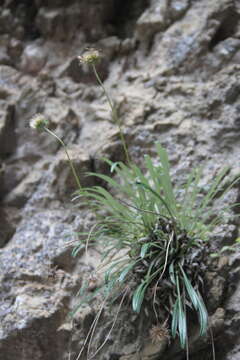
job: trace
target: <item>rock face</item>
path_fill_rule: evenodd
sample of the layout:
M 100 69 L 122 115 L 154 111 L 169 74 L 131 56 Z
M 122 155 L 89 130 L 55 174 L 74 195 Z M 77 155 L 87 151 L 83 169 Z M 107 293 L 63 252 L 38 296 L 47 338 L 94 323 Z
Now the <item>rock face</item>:
M 159 140 L 168 151 L 176 179 L 182 179 L 194 166 L 205 165 L 203 184 L 212 179 L 222 166 L 230 164 L 232 176 L 240 173 L 240 5 L 238 0 L 126 0 L 83 0 L 0 1 L 0 283 L 0 360 L 53 360 L 76 359 L 98 308 L 82 308 L 72 322 L 68 315 L 77 301 L 74 296 L 81 285 L 84 274 L 89 274 L 98 260 L 98 253 L 90 249 L 90 260 L 80 253 L 76 259 L 71 256 L 71 247 L 65 244 L 76 240 L 76 233 L 93 225 L 94 218 L 84 204 L 76 205 L 69 200 L 76 188 L 66 157 L 58 142 L 45 134 L 34 133 L 28 126 L 29 119 L 37 112 L 44 113 L 51 122 L 51 127 L 67 144 L 83 185 L 92 185 L 84 175 L 86 171 L 105 170 L 100 156 L 107 156 L 114 161 L 124 158 L 117 127 L 111 122 L 109 109 L 101 90 L 87 67 L 80 67 L 77 58 L 86 47 L 99 47 L 105 56 L 98 70 L 113 99 L 122 122 L 131 157 L 140 164 L 145 152 L 154 156 L 154 142 Z M 222 258 L 214 263 L 213 270 L 206 275 L 208 283 L 210 319 L 215 341 L 216 358 L 220 360 L 240 360 L 239 314 L 240 300 L 239 256 L 235 254 L 230 259 Z M 148 331 L 150 323 L 143 327 L 140 320 L 125 306 L 121 312 L 117 324 L 105 345 L 95 356 L 96 360 L 124 360 L 149 359 L 179 360 L 184 357 L 177 342 L 151 344 Z M 199 340 L 193 323 L 190 341 L 191 360 L 206 359 L 211 350 L 209 337 Z M 229 245 L 238 237 L 239 221 L 234 219 L 224 228 L 220 228 L 216 239 L 216 246 Z M 93 352 L 101 345 L 112 324 L 112 314 L 106 309 L 100 319 L 92 345 Z M 239 187 L 235 186 L 224 200 L 228 204 L 240 200 Z M 80 360 L 87 359 L 84 351 Z
M 6 156 L 12 153 L 15 148 L 16 144 L 16 136 L 14 130 L 15 130 L 14 121 L 14 106 L 12 105 L 8 105 L 5 111 L 3 111 L 0 115 L 0 150 L 1 154 Z

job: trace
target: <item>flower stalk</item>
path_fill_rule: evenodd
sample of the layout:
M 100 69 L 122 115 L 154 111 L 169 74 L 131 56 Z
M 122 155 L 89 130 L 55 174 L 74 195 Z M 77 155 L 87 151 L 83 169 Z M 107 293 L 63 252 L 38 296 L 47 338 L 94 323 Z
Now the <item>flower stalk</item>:
M 70 167 L 73 175 L 75 179 L 77 185 L 80 191 L 82 188 L 82 187 L 78 176 L 76 172 L 75 168 L 71 159 L 68 152 L 66 144 L 65 144 L 61 138 L 60 138 L 53 132 L 46 127 L 44 127 L 44 130 L 51 135 L 57 139 L 62 146 L 66 154 L 69 164 Z
M 111 110 L 113 122 L 116 123 L 119 129 L 120 138 L 123 146 L 127 162 L 128 164 L 132 163 L 130 161 L 129 153 L 127 147 L 126 142 L 124 137 L 122 128 L 121 123 L 117 115 L 116 110 L 106 90 L 102 81 L 101 80 L 100 76 L 99 76 L 94 63 L 91 64 L 94 74 L 99 84 L 103 90 L 104 94 L 106 97 Z
M 52 131 L 48 128 L 49 121 L 48 123 L 48 121 L 43 114 L 36 114 L 30 121 L 29 126 L 30 124 L 30 127 L 36 130 L 41 132 L 44 131 L 46 132 L 55 138 L 56 138 L 63 148 L 66 154 L 69 164 L 70 168 L 75 179 L 77 185 L 80 191 L 82 187 L 78 176 L 73 163 L 70 157 L 68 152 L 67 147 L 63 140 L 59 137 Z
M 112 118 L 113 121 L 118 127 L 120 135 L 120 138 L 124 151 L 128 165 L 132 164 L 131 163 L 129 154 L 126 142 L 124 136 L 122 126 L 117 114 L 116 110 L 110 97 L 98 73 L 95 65 L 100 61 L 101 57 L 100 53 L 98 50 L 94 49 L 88 49 L 83 55 L 78 57 L 79 60 L 81 64 L 87 64 L 91 66 L 98 83 L 102 89 L 111 110 Z

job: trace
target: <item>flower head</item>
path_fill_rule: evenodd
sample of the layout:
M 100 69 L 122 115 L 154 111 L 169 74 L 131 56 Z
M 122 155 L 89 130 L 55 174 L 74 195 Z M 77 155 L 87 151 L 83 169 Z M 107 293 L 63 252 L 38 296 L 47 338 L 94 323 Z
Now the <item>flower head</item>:
M 29 124 L 31 128 L 41 131 L 42 129 L 43 131 L 45 127 L 47 127 L 49 122 L 43 114 L 35 114 L 31 119 Z
M 91 64 L 93 65 L 100 61 L 101 57 L 101 55 L 99 51 L 95 49 L 91 48 L 84 52 L 83 55 L 79 56 L 78 57 L 79 60 L 81 64 Z

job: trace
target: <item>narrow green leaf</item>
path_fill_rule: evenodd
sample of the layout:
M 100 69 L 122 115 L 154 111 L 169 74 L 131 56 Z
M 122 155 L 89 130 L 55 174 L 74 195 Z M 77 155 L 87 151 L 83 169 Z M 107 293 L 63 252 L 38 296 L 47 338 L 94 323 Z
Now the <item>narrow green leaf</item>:
M 74 248 L 72 251 L 72 256 L 75 257 L 81 250 L 85 249 L 85 244 L 82 244 L 78 245 L 75 247 Z
M 147 287 L 147 284 L 144 282 L 142 282 L 137 288 L 134 293 L 133 296 L 132 301 L 132 305 L 133 311 L 137 312 L 138 314 L 140 311 L 141 307 L 144 297 L 145 291 Z
M 170 174 L 170 165 L 169 163 L 167 151 L 158 143 L 156 143 L 156 146 L 159 157 L 161 162 L 162 170 L 159 175 L 160 177 L 164 193 L 164 196 L 170 206 L 173 213 L 174 215 L 176 212 L 176 201 L 175 196 L 173 190 Z
M 175 275 L 174 270 L 174 261 L 172 261 L 169 267 L 169 275 L 171 280 L 174 285 L 176 285 Z
M 198 304 L 199 309 L 199 313 L 200 329 L 200 336 L 202 336 L 206 334 L 208 327 L 208 313 L 202 298 L 199 292 L 196 294 L 198 295 L 199 305 Z
M 184 349 L 186 345 L 187 333 L 186 319 L 186 315 L 183 309 L 181 299 L 179 302 L 179 311 L 178 316 L 179 314 L 178 324 L 178 328 L 180 340 L 180 342 L 182 349 Z
M 195 309 L 198 310 L 198 297 L 195 290 L 191 284 L 184 271 L 182 267 L 183 266 L 180 266 L 181 272 L 182 272 L 185 286 L 190 299 Z
M 120 260 L 115 261 L 109 265 L 108 269 L 104 272 L 105 281 L 106 285 L 110 280 L 110 278 L 112 275 L 113 270 L 116 268 L 116 270 L 114 272 L 118 271 L 117 265 L 120 265 L 118 264 L 123 263 L 127 261 L 124 259 L 122 259 Z
M 233 250 L 232 246 L 223 246 L 220 251 L 220 253 L 222 253 L 226 251 L 232 251 Z
M 177 293 L 178 299 L 178 313 L 177 311 L 178 319 L 178 329 L 181 347 L 184 349 L 186 344 L 187 335 L 187 331 L 186 316 L 185 312 L 183 308 L 181 296 L 180 286 L 179 281 L 179 277 L 177 274 L 176 276 Z
M 137 181 L 136 184 L 141 186 L 148 190 L 160 200 L 163 204 L 171 217 L 174 218 L 174 217 L 169 206 L 163 197 L 154 190 L 149 186 L 141 182 Z
M 154 183 L 155 191 L 158 193 L 160 193 L 162 189 L 161 180 L 160 182 L 159 173 L 155 170 L 157 170 L 156 166 L 154 166 L 150 157 L 151 156 L 145 155 L 145 160 L 146 166 L 149 171 L 150 175 L 150 177 L 153 181 Z M 157 210 L 160 211 L 160 209 Z
M 119 162 L 116 162 L 112 163 L 110 170 L 111 173 L 113 173 L 118 165 L 121 163 Z
M 146 243 L 142 245 L 140 255 L 141 258 L 144 258 L 147 252 L 151 245 L 151 243 Z
M 125 278 L 128 273 L 133 267 L 136 263 L 136 262 L 129 264 L 128 266 L 124 268 L 124 270 L 120 273 L 119 278 L 118 277 L 119 282 L 123 282 Z
M 182 212 L 181 216 L 183 220 L 183 226 L 186 227 L 188 226 L 189 218 L 190 218 L 195 215 L 194 214 L 196 205 L 196 201 L 197 197 L 201 190 L 199 186 L 199 182 L 201 178 L 202 174 L 202 168 L 197 168 L 199 169 L 194 169 L 190 174 L 187 181 L 186 185 L 184 187 L 184 191 L 183 200 L 181 206 Z
M 176 336 L 178 324 L 178 318 L 179 306 L 179 302 L 177 297 L 175 304 L 174 305 L 172 317 L 171 330 L 173 338 L 177 337 Z
M 185 286 L 190 299 L 194 307 L 197 312 L 199 317 L 200 327 L 200 336 L 201 336 L 206 333 L 208 326 L 208 314 L 205 305 L 199 292 L 196 292 L 186 275 L 182 267 L 180 267 L 181 271 L 182 272 Z
M 214 253 L 210 254 L 211 259 L 212 258 L 216 258 L 220 256 L 220 254 L 218 253 Z
M 229 170 L 229 167 L 225 167 L 219 172 L 211 186 L 207 194 L 204 198 L 200 206 L 200 211 L 204 210 L 208 205 L 209 203 L 214 197 L 219 190 L 220 188 L 220 186 L 224 178 Z
M 134 194 L 134 190 L 130 185 L 130 187 L 125 184 L 121 184 L 117 182 L 109 176 L 102 174 L 90 172 L 88 174 L 89 176 L 93 176 L 103 180 L 107 182 L 108 184 L 114 188 L 119 189 L 119 190 L 127 195 L 132 197 Z M 88 189 L 91 190 L 91 189 L 92 188 Z

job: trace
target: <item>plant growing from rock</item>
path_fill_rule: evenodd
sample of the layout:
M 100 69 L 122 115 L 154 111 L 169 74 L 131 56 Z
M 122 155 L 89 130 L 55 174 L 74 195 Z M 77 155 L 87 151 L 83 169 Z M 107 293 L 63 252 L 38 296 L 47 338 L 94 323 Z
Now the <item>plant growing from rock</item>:
M 198 317 L 200 336 L 206 335 L 208 327 L 208 313 L 203 298 L 204 273 L 206 269 L 206 256 L 209 251 L 209 243 L 210 235 L 218 224 L 222 223 L 226 208 L 216 214 L 216 210 L 213 205 L 213 201 L 219 194 L 223 195 L 229 188 L 223 189 L 222 184 L 229 170 L 225 168 L 218 174 L 205 195 L 199 185 L 202 174 L 200 170 L 194 170 L 189 177 L 185 185 L 180 189 L 173 189 L 167 152 L 157 143 L 156 148 L 159 160 L 158 165 L 154 165 L 152 159 L 146 154 L 145 159 L 145 174 L 133 163 L 127 166 L 120 162 L 116 164 L 106 160 L 109 165 L 116 175 L 118 181 L 107 175 L 92 173 L 88 174 L 103 180 L 116 196 L 104 187 L 98 186 L 83 189 L 78 196 L 87 199 L 98 217 L 98 224 L 90 234 L 86 242 L 101 243 L 102 252 L 102 262 L 100 267 L 104 269 L 104 280 L 99 288 L 87 298 L 88 301 L 101 293 L 108 302 L 113 301 L 121 294 L 127 294 L 131 301 L 133 311 L 139 313 L 146 307 L 154 312 L 155 316 L 156 326 L 161 327 L 161 323 L 166 319 L 170 319 L 172 338 L 179 336 L 181 347 L 186 349 L 188 342 L 187 313 L 195 311 Z M 82 241 L 72 252 L 75 256 L 82 247 Z
M 102 255 L 101 264 L 97 270 L 104 274 L 101 285 L 94 291 L 88 292 L 92 279 L 84 281 L 79 293 L 82 297 L 81 304 L 90 302 L 96 297 L 103 297 L 103 302 L 86 338 L 82 349 L 77 358 L 81 356 L 84 347 L 89 341 L 89 349 L 101 313 L 105 305 L 120 299 L 120 304 L 107 339 L 115 324 L 122 305 L 126 299 L 130 299 L 133 311 L 139 314 L 145 310 L 152 311 L 155 319 L 150 332 L 153 341 L 178 337 L 182 348 L 186 350 L 188 359 L 188 328 L 187 323 L 188 313 L 195 312 L 198 318 L 200 336 L 205 336 L 209 326 L 208 312 L 204 300 L 204 274 L 206 270 L 210 236 L 218 224 L 222 224 L 227 207 L 217 212 L 214 206 L 214 200 L 222 196 L 240 179 L 238 178 L 225 187 L 224 182 L 230 168 L 223 168 L 205 193 L 199 184 L 203 175 L 200 169 L 193 170 L 185 184 L 179 189 L 172 186 L 168 156 L 166 151 L 160 144 L 156 144 L 158 159 L 157 165 L 147 154 L 144 159 L 145 171 L 143 172 L 138 166 L 131 162 L 121 125 L 112 102 L 96 70 L 95 63 L 99 61 L 99 52 L 90 50 L 79 58 L 81 62 L 92 66 L 94 73 L 107 98 L 114 121 L 119 128 L 120 136 L 128 165 L 121 162 L 113 163 L 109 159 L 105 159 L 115 177 L 103 174 L 91 173 L 87 174 L 101 180 L 106 185 L 82 188 L 73 164 L 68 154 L 66 146 L 60 138 L 48 128 L 48 124 L 42 115 L 36 115 L 29 125 L 36 129 L 45 131 L 56 138 L 64 148 L 78 188 L 78 195 L 74 198 L 83 200 L 96 214 L 97 222 L 88 233 L 79 234 L 83 238 L 72 251 L 75 257 L 83 247 L 101 243 Z M 94 357 L 105 344 L 106 339 L 100 347 L 90 358 Z
M 224 215 L 226 208 L 216 215 L 216 211 L 213 204 L 215 198 L 223 195 L 238 179 L 223 191 L 222 185 L 229 168 L 224 168 L 216 177 L 204 196 L 199 185 L 202 175 L 201 170 L 197 169 L 192 172 L 182 189 L 173 189 L 170 174 L 170 167 L 166 150 L 160 144 L 156 144 L 159 163 L 155 166 L 150 156 L 145 155 L 145 174 L 141 171 L 139 167 L 131 163 L 121 126 L 110 98 L 97 72 L 95 64 L 99 59 L 99 52 L 91 50 L 79 58 L 81 63 L 86 63 L 92 66 L 95 75 L 107 98 L 114 119 L 119 127 L 120 135 L 127 161 L 127 166 L 121 162 L 114 163 L 106 160 L 118 181 L 107 175 L 92 173 L 88 175 L 97 177 L 106 183 L 106 187 L 97 186 L 85 189 L 79 193 L 79 197 L 87 198 L 98 218 L 98 222 L 90 232 L 87 238 L 87 246 L 89 241 L 102 243 L 102 262 L 100 267 L 104 269 L 104 280 L 101 287 L 88 297 L 88 301 L 101 293 L 106 302 L 112 302 L 122 294 L 121 304 L 125 296 L 131 299 L 132 310 L 139 314 L 144 306 L 151 307 L 155 315 L 156 324 L 152 328 L 150 332 L 155 339 L 160 336 L 169 338 L 169 333 L 166 326 L 167 322 L 171 323 L 171 334 L 173 338 L 179 336 L 181 348 L 186 348 L 188 358 L 188 344 L 187 313 L 195 311 L 198 317 L 200 336 L 206 335 L 209 325 L 207 309 L 203 299 L 204 273 L 206 269 L 206 253 L 209 247 L 210 235 L 218 225 L 224 221 Z M 72 251 L 75 256 L 83 246 L 82 242 Z M 117 195 L 112 195 L 111 190 Z M 96 323 L 92 330 L 94 332 Z

